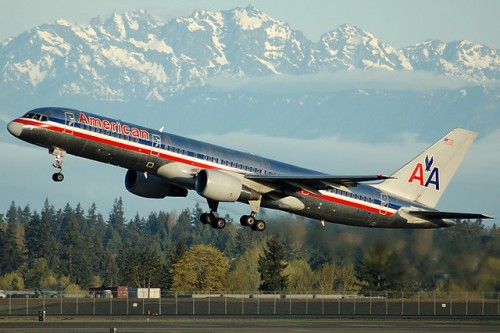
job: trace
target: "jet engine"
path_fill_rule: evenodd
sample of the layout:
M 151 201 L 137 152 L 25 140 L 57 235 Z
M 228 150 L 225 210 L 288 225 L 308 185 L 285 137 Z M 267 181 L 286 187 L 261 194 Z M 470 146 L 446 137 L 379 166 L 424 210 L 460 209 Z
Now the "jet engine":
M 204 169 L 204 170 L 199 171 L 196 177 L 195 189 L 198 194 L 208 199 L 220 202 L 229 202 L 240 201 L 245 202 L 259 197 L 257 193 L 242 184 L 241 180 L 229 174 L 215 170 L 208 170 Z
M 128 191 L 136 195 L 147 198 L 157 198 L 159 199 L 167 197 L 186 197 L 188 193 L 187 189 L 174 185 L 164 179 L 154 175 L 147 175 L 147 178 L 143 173 L 132 170 L 128 170 L 125 179 L 125 186 Z

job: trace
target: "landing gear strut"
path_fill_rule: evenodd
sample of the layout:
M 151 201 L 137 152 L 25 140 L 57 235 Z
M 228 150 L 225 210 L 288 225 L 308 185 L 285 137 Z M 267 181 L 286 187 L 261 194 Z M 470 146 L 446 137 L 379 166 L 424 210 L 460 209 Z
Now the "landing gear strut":
M 200 221 L 204 224 L 209 224 L 215 229 L 222 229 L 225 227 L 226 223 L 225 219 L 221 218 L 217 216 L 217 210 L 219 202 L 209 199 L 207 199 L 209 206 L 211 210 L 210 213 L 204 213 L 200 215 Z
M 258 220 L 256 219 L 256 215 L 260 208 L 262 198 L 259 194 L 258 198 L 253 199 L 248 202 L 252 211 L 250 215 L 245 215 L 241 216 L 240 220 L 240 224 L 243 226 L 249 226 L 252 230 L 261 232 L 265 230 L 266 226 L 266 223 L 262 220 Z
M 200 215 L 200 220 L 203 224 L 207 224 L 211 225 L 215 229 L 222 229 L 225 227 L 226 223 L 225 219 L 218 217 L 216 211 L 218 203 L 217 201 L 217 205 L 213 205 L 209 204 L 211 211 L 208 213 L 204 213 Z M 255 217 L 255 212 L 250 215 L 245 215 L 241 216 L 240 221 L 240 225 L 249 227 L 255 231 L 264 231 L 266 227 L 266 223 L 262 220 L 257 220 Z
M 203 224 L 207 224 L 211 225 L 215 229 L 223 229 L 227 223 L 224 219 L 217 216 L 217 211 L 219 202 L 211 199 L 207 199 L 208 204 L 210 209 L 210 213 L 204 213 L 200 215 L 200 220 Z M 249 226 L 252 230 L 261 232 L 265 230 L 267 224 L 262 220 L 257 220 L 255 216 L 260 205 L 260 200 L 257 202 L 250 202 L 252 209 L 256 209 L 249 215 L 245 215 L 241 216 L 240 221 L 241 226 Z
M 55 148 L 50 151 L 51 154 L 56 156 L 55 161 L 52 165 L 53 165 L 53 167 L 57 169 L 57 172 L 52 175 L 52 179 L 56 182 L 60 182 L 64 180 L 64 176 L 62 173 L 62 168 L 63 158 L 66 154 L 66 151 L 56 148 Z

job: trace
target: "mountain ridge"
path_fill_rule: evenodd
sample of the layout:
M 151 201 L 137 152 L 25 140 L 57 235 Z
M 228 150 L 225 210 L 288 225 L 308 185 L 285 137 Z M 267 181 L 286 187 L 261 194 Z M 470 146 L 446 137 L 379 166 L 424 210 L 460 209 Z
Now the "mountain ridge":
M 222 74 L 237 78 L 288 74 L 293 75 L 357 70 L 410 71 L 427 71 L 440 75 L 458 78 L 472 84 L 481 84 L 488 80 L 500 80 L 500 61 L 497 50 L 465 40 L 446 43 L 437 40 L 427 41 L 401 49 L 397 49 L 381 41 L 372 34 L 353 25 L 345 24 L 323 34 L 317 43 L 310 41 L 302 32 L 292 29 L 289 24 L 273 18 L 256 8 L 250 7 L 218 11 L 197 10 L 191 16 L 174 19 L 164 23 L 154 17 L 144 9 L 113 15 L 107 18 L 94 18 L 87 25 L 73 24 L 63 19 L 36 27 L 4 42 L 0 48 L 0 63 L 2 74 L 0 85 L 7 89 L 24 90 L 34 95 L 40 88 L 56 87 L 58 95 L 89 96 L 96 100 L 127 102 L 135 98 L 155 102 L 163 102 L 174 94 L 189 88 L 204 86 L 208 78 Z

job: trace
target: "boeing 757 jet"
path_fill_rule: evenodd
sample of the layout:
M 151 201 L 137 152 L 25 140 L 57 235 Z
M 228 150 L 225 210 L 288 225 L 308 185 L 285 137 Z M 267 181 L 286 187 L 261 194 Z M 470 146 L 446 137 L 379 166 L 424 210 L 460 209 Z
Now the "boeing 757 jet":
M 240 223 L 257 231 L 263 231 L 267 225 L 257 217 L 260 207 L 276 209 L 322 221 L 356 226 L 390 228 L 434 228 L 454 226 L 458 219 L 483 219 L 492 217 L 481 214 L 437 211 L 435 207 L 478 133 L 462 129 L 455 129 L 390 176 L 378 175 L 340 176 L 327 174 L 160 131 L 78 110 L 56 107 L 46 107 L 33 110 L 7 124 L 9 132 L 20 139 L 48 149 L 49 153 L 55 156 L 53 180 L 59 182 L 63 180 L 62 167 L 64 158 L 69 154 L 119 166 L 128 170 L 125 176 L 126 189 L 136 195 L 148 198 L 185 197 L 191 189 L 207 200 L 210 211 L 200 216 L 201 222 L 222 230 L 227 222 L 216 213 L 220 202 L 241 202 L 249 205 L 250 213 L 241 217 Z

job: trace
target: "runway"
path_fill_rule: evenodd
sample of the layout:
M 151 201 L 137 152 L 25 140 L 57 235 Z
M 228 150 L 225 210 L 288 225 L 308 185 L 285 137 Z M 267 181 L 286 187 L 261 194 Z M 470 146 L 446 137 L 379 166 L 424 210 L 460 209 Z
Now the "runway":
M 415 318 L 407 319 L 401 318 L 313 318 L 281 317 L 209 318 L 205 317 L 143 318 L 117 317 L 113 318 L 79 317 L 64 317 L 52 318 L 44 322 L 39 322 L 32 318 L 5 318 L 0 318 L 0 332 L 4 333 L 13 332 L 121 332 L 271 332 L 275 333 L 283 332 L 422 332 L 500 332 L 500 318 L 475 318 L 455 319 L 445 318 L 441 319 Z

